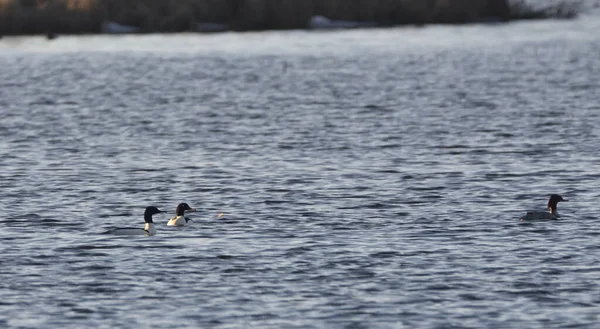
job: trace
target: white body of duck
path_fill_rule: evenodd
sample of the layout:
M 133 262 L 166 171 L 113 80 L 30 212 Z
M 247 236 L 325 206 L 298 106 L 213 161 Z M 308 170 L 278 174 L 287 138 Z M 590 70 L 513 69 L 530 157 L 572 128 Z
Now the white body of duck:
M 191 208 L 187 203 L 182 203 L 177 206 L 176 211 L 176 216 L 168 220 L 167 226 L 184 226 L 190 222 L 192 221 L 189 217 L 185 217 L 185 211 L 191 212 L 195 212 L 196 210 L 195 208 Z
M 149 236 L 154 236 L 157 232 L 155 225 L 152 220 L 152 215 L 163 212 L 155 207 L 151 206 L 146 208 L 144 215 L 145 223 L 144 229 L 138 228 L 119 228 L 111 230 L 105 233 L 117 235 L 126 235 Z
M 548 208 L 548 211 L 544 212 L 539 211 L 527 212 L 524 216 L 520 218 L 521 221 L 536 220 L 552 220 L 560 218 L 557 210 L 557 206 L 558 202 L 564 201 L 565 202 L 569 200 L 564 199 L 559 195 L 554 194 L 550 196 L 547 208 Z

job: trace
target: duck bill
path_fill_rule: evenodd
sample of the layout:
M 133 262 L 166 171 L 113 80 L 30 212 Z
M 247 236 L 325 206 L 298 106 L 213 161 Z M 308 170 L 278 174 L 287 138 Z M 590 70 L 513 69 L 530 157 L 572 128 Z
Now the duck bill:
M 197 211 L 196 208 L 191 208 L 187 210 L 185 211 L 187 212 L 196 212 Z

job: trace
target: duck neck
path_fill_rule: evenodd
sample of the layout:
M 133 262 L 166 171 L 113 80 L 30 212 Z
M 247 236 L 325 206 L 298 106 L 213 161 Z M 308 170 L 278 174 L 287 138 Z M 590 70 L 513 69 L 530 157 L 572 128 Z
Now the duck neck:
M 183 207 L 178 207 L 176 210 L 176 216 L 184 216 L 184 215 L 185 209 L 184 211 Z
M 153 215 L 149 213 L 145 213 L 144 216 L 145 222 L 148 223 L 153 223 L 152 216 Z
M 148 235 L 155 235 L 156 233 L 156 231 L 155 224 L 151 222 L 147 222 L 145 225 L 145 226 L 144 230 L 148 232 Z
M 551 199 L 548 203 L 548 209 L 551 214 L 556 214 L 557 212 L 557 206 L 558 202 L 554 200 L 551 197 Z

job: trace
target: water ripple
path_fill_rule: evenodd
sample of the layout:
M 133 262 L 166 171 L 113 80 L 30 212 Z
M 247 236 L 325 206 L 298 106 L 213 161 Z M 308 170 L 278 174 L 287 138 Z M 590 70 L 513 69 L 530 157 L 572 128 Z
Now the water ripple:
M 221 35 L 218 44 L 203 48 L 214 36 L 62 37 L 45 46 L 82 47 L 76 52 L 45 48 L 45 53 L 36 53 L 37 38 L 22 39 L 23 44 L 0 55 L 0 191 L 0 227 L 2 292 L 0 326 L 10 328 L 56 327 L 133 328 L 195 327 L 326 328 L 594 328 L 597 322 L 599 260 L 596 256 L 598 182 L 599 95 L 599 72 L 597 22 L 583 19 L 566 22 L 535 22 L 506 25 L 308 33 L 298 31 Z M 132 238 L 100 234 L 113 227 L 144 227 L 143 209 L 152 204 L 169 213 L 154 215 L 157 236 Z M 526 210 L 544 208 L 551 193 L 561 193 L 571 201 L 560 204 L 561 220 L 546 222 L 518 222 Z M 199 209 L 190 226 L 169 228 L 166 224 L 181 201 Z M 115 44 L 129 51 L 99 51 L 98 46 Z M 569 39 L 555 30 L 569 31 Z

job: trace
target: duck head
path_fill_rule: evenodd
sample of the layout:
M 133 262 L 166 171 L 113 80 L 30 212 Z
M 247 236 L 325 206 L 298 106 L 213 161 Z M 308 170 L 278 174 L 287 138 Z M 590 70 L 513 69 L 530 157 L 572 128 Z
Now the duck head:
M 146 223 L 153 223 L 152 219 L 152 215 L 157 214 L 163 212 L 156 207 L 152 206 L 148 206 L 150 207 L 147 207 L 144 214 L 144 218 Z
M 552 194 L 550 197 L 548 204 L 548 208 L 550 212 L 550 213 L 555 214 L 557 210 L 557 206 L 558 202 L 567 202 L 568 200 L 563 198 L 562 196 L 556 194 Z
M 191 208 L 187 203 L 181 203 L 177 206 L 176 211 L 176 216 L 184 216 L 185 211 L 191 212 L 195 212 L 196 210 L 195 208 Z

